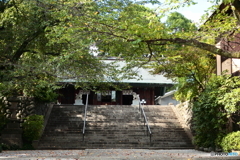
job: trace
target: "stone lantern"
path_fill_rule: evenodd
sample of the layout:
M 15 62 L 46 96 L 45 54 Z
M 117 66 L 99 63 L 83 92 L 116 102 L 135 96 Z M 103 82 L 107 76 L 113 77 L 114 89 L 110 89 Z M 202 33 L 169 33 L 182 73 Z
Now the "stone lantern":
M 7 125 L 5 129 L 2 132 L 2 142 L 8 145 L 16 145 L 20 147 L 22 147 L 22 129 L 20 127 L 20 122 L 17 118 L 16 115 L 18 107 L 19 102 L 20 104 L 20 99 L 17 97 L 10 97 L 12 98 L 8 98 L 9 103 L 10 101 L 11 106 L 9 107 L 10 113 L 11 111 L 10 121 Z

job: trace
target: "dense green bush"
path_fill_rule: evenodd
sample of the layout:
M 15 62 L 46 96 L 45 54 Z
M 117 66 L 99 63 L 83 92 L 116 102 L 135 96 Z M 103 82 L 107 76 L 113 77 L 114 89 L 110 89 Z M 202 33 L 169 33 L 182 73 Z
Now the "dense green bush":
M 205 147 L 207 148 L 210 147 L 214 148 L 217 147 L 217 141 L 223 137 L 226 133 L 226 131 L 225 126 L 227 122 L 227 118 L 226 114 L 222 110 L 223 106 L 220 106 L 215 103 L 211 102 L 214 98 L 209 97 L 209 101 L 206 100 L 205 102 L 201 101 L 202 102 L 196 102 L 194 103 L 193 112 L 193 117 L 194 115 L 193 122 L 193 128 L 195 133 L 194 140 L 194 144 L 198 146 Z
M 224 151 L 228 152 L 232 150 L 240 150 L 240 131 L 236 131 L 238 132 L 234 132 L 230 133 L 222 139 L 221 146 Z
M 0 153 L 2 149 L 3 150 L 34 150 L 34 147 L 29 143 L 24 143 L 22 147 L 19 146 L 15 144 L 9 145 L 4 143 L 0 143 Z
M 23 125 L 23 136 L 24 140 L 28 142 L 32 142 L 34 140 L 38 140 L 40 138 L 43 127 L 44 119 L 43 121 L 43 116 L 41 115 L 31 115 L 27 117 L 26 117 L 24 122 Z
M 2 145 L 2 150 L 20 150 L 21 149 L 20 146 L 16 145 L 17 144 L 8 145 L 4 143 L 0 144 Z
M 195 136 L 194 137 L 194 144 L 200 147 L 213 147 L 211 148 L 221 147 L 221 143 L 223 138 L 227 135 L 228 131 L 227 129 L 230 124 L 229 118 L 237 111 L 239 107 L 235 107 L 238 105 L 239 100 L 232 99 L 238 97 L 239 90 L 236 88 L 240 88 L 240 81 L 238 77 L 222 76 L 213 76 L 211 80 L 209 81 L 207 86 L 203 92 L 196 99 L 193 104 L 193 127 Z

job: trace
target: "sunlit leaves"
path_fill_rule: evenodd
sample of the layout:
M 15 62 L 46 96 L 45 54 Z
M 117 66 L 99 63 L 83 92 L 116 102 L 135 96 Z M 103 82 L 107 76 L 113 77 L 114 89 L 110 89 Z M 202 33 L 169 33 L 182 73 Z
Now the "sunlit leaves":
M 227 127 L 233 124 L 238 122 L 236 121 L 230 121 L 233 117 L 233 115 L 239 113 L 239 97 L 238 99 L 240 83 L 239 77 L 231 77 L 226 75 L 220 76 L 213 75 L 210 79 L 206 88 L 198 97 L 195 101 L 193 106 L 194 118 L 194 129 L 196 134 L 195 139 L 195 144 L 199 146 L 208 147 L 218 147 L 219 143 L 223 137 L 223 136 L 227 134 Z
M 166 24 L 169 29 L 174 31 L 174 33 L 179 32 L 183 32 L 181 33 L 185 32 L 194 31 L 194 30 L 196 31 L 197 29 L 194 23 L 190 21 L 190 20 L 186 18 L 180 13 L 176 12 L 171 12 L 166 21 Z
M 203 52 L 202 45 L 194 45 L 198 42 L 203 42 L 214 45 L 214 41 L 217 36 L 229 31 L 235 22 L 231 17 L 224 21 L 222 13 L 213 20 L 213 24 L 209 22 L 199 31 L 188 29 L 192 27 L 190 22 L 177 13 L 173 23 L 166 25 L 161 21 L 162 15 L 140 4 L 147 2 L 151 2 L 155 4 L 161 4 L 158 1 L 140 1 L 136 2 L 129 0 L 108 0 L 100 1 L 84 0 L 80 1 L 76 0 L 66 0 L 12 1 L 10 0 L 3 10 L 0 21 L 0 42 L 1 82 L 22 86 L 22 84 L 28 84 L 30 89 L 35 82 L 43 80 L 52 83 L 59 81 L 60 75 L 62 78 L 72 78 L 78 82 L 91 81 L 94 83 L 104 80 L 101 75 L 106 74 L 109 79 L 121 79 L 116 75 L 124 75 L 122 71 L 116 69 L 109 65 L 105 65 L 96 57 L 89 52 L 89 48 L 94 45 L 102 56 L 111 56 L 125 58 L 126 62 L 131 62 L 129 66 L 146 64 L 145 63 L 152 60 L 160 63 L 155 63 L 153 67 L 159 72 L 165 71 L 169 77 L 180 76 L 199 75 L 194 78 L 201 83 L 205 82 L 207 78 L 202 78 L 206 72 L 212 72 L 207 62 L 209 59 L 206 54 L 211 56 L 213 53 L 207 52 L 197 55 L 195 53 Z M 177 4 L 178 6 L 191 5 L 195 3 L 192 1 L 186 1 L 172 0 L 167 2 L 170 8 Z M 174 33 L 173 28 L 180 26 Z M 186 45 L 191 45 L 195 47 L 186 47 Z M 142 62 L 137 65 L 136 60 Z M 176 41 L 178 40 L 191 40 L 189 41 Z M 204 50 L 210 50 L 206 46 Z M 223 24 L 225 27 L 218 27 Z M 180 67 L 181 62 L 184 67 Z M 186 72 L 184 68 L 190 71 Z M 160 6 L 164 8 L 164 4 Z M 165 57 L 164 61 L 161 57 Z
M 0 39 L 1 45 L 1 73 L 1 87 L 5 88 L 1 94 L 20 94 L 24 93 L 27 97 L 35 94 L 37 89 L 48 88 L 54 88 L 56 82 L 62 81 L 68 79 L 72 79 L 76 82 L 88 82 L 89 86 L 93 86 L 99 82 L 119 81 L 118 72 L 123 72 L 118 69 L 114 68 L 110 65 L 102 63 L 98 58 L 93 56 L 89 51 L 89 47 L 98 41 L 106 38 L 104 34 L 100 36 L 95 32 L 97 28 L 101 31 L 105 30 L 105 26 L 101 26 L 106 20 L 111 24 L 111 18 L 116 17 L 117 12 L 121 10 L 131 2 L 129 1 L 120 1 L 116 3 L 113 1 L 108 1 L 108 6 L 104 6 L 101 2 L 97 3 L 92 1 L 86 1 L 64 0 L 60 1 L 50 0 L 43 0 L 39 1 L 20 1 L 12 6 L 6 7 L 1 15 L 0 27 L 1 35 Z M 109 10 L 112 6 L 115 10 Z M 108 77 L 106 81 L 103 75 Z

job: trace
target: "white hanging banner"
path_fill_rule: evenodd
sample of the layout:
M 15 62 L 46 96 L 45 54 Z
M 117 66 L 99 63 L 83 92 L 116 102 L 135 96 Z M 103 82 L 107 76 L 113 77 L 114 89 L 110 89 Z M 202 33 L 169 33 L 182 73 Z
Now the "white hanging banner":
M 124 95 L 133 95 L 133 91 L 131 90 L 123 90 L 122 93 Z
M 86 90 L 81 90 L 80 89 L 79 94 L 85 95 L 90 94 L 90 91 Z
M 107 91 L 103 91 L 100 93 L 104 96 L 109 95 L 111 95 L 111 91 L 109 90 Z

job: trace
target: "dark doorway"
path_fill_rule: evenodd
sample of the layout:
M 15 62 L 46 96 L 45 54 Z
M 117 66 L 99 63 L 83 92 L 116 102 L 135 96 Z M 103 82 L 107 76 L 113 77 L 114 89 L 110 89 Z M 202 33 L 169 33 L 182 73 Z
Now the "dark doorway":
M 107 103 L 111 102 L 111 95 L 102 95 L 101 97 L 101 101 L 104 102 L 109 102 Z
M 64 87 L 65 88 L 60 89 L 60 96 L 59 100 L 60 98 L 60 103 L 63 104 L 74 104 L 75 102 L 75 90 L 74 85 L 68 84 Z
M 131 105 L 132 104 L 133 96 L 131 95 L 123 95 L 122 98 L 122 104 L 125 105 Z
M 82 95 L 82 102 L 85 106 L 86 103 L 87 95 Z M 89 103 L 88 102 L 88 104 L 89 104 Z

